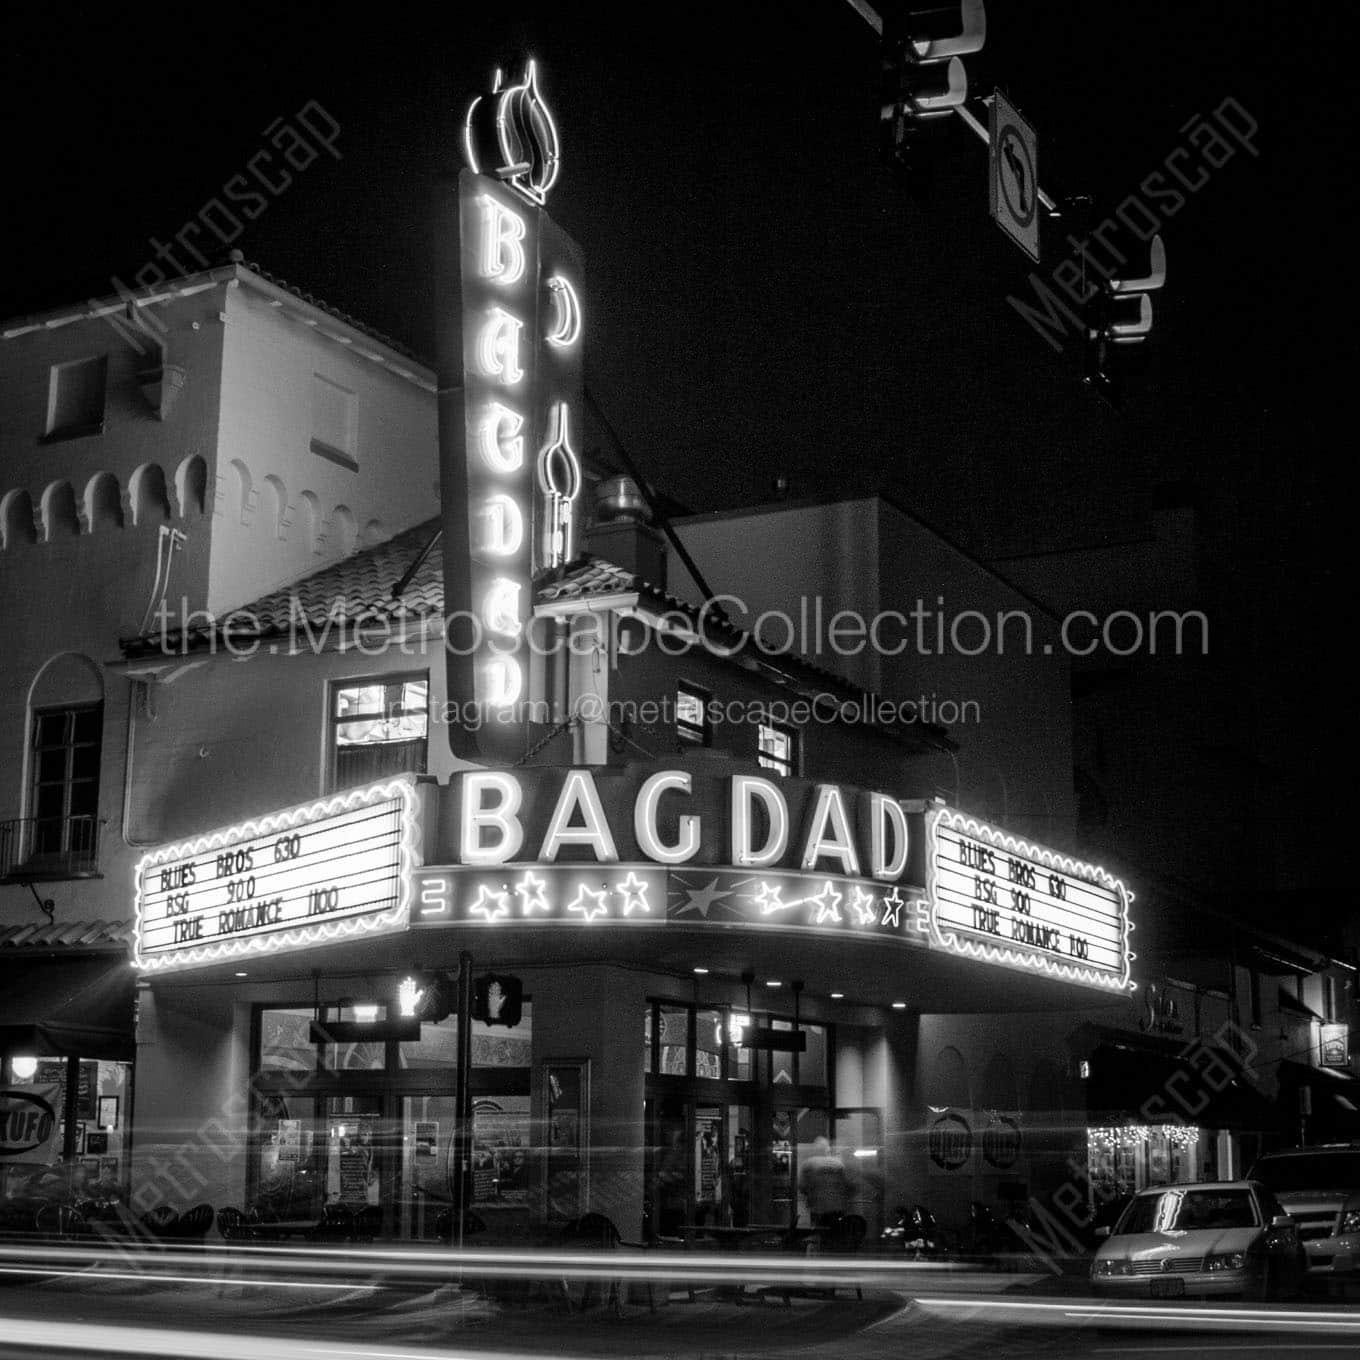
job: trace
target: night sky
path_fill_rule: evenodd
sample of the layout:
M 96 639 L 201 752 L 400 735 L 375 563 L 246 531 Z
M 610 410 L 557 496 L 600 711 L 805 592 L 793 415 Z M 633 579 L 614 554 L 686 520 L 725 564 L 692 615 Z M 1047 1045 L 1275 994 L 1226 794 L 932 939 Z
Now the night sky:
M 340 123 L 339 160 L 319 159 L 232 243 L 264 267 L 430 356 L 433 346 L 431 181 L 459 164 L 456 132 L 469 95 L 527 47 L 541 59 L 543 89 L 561 127 L 564 163 L 549 207 L 586 255 L 587 381 L 635 458 L 662 489 L 697 510 L 761 501 L 781 474 L 798 494 L 880 486 L 980 556 L 1117 537 L 1169 488 L 1199 504 L 1218 661 L 1252 683 L 1243 737 L 1277 763 L 1294 796 L 1328 800 L 1348 761 L 1349 705 L 1329 706 L 1349 611 L 1333 618 L 1334 434 L 1325 413 L 1339 374 L 1337 267 L 1353 156 L 1335 109 L 1342 42 L 1334 6 L 1241 0 L 992 2 L 986 51 L 967 61 L 974 90 L 1000 85 L 1038 129 L 1040 181 L 1055 197 L 1084 191 L 1111 207 L 1187 140 L 1182 124 L 1234 97 L 1261 125 L 1259 158 L 1239 150 L 1165 227 L 1169 284 L 1155 299 L 1155 341 L 1145 373 L 1114 412 L 1078 382 L 1075 350 L 1056 356 L 1007 304 L 1031 267 L 987 216 L 985 148 L 954 118 L 938 125 L 935 182 L 921 199 L 877 160 L 878 40 L 845 0 L 676 6 L 528 4 L 358 9 L 305 4 L 98 12 L 26 7 L 7 21 L 8 204 L 1 312 L 9 316 L 111 291 L 111 277 L 131 278 L 265 144 L 265 126 L 316 100 Z

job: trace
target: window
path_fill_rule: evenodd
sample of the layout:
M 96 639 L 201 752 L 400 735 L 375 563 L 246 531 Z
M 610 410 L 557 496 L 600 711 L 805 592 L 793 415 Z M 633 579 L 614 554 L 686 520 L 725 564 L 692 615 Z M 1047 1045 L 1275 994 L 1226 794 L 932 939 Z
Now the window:
M 334 687 L 331 713 L 332 789 L 351 788 L 399 773 L 424 773 L 426 769 L 428 708 L 428 679 L 423 675 L 358 681 Z
M 104 421 L 107 357 L 99 356 L 53 366 L 50 372 L 47 420 L 45 438 L 51 441 L 102 433 Z
M 775 771 L 783 777 L 797 774 L 797 732 L 773 723 L 761 723 L 758 727 L 758 761 L 761 766 Z
M 352 471 L 359 470 L 355 454 L 356 400 L 355 394 L 319 374 L 314 374 L 311 451 L 328 460 Z
M 682 743 L 690 743 L 707 746 L 711 741 L 711 728 L 709 724 L 708 706 L 711 695 L 696 687 L 682 683 L 677 686 L 676 697 L 676 723 L 677 735 Z
M 102 728 L 102 705 L 82 705 L 33 711 L 30 803 L 31 833 L 27 848 L 30 858 L 51 858 L 71 869 L 92 867 L 97 846 L 97 814 Z

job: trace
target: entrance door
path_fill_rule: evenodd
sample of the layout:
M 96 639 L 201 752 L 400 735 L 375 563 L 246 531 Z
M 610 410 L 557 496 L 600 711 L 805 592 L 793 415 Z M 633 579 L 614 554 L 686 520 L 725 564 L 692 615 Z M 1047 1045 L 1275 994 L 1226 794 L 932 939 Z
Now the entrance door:
M 392 1199 L 393 1171 L 388 1153 L 389 1141 L 384 1123 L 381 1096 L 375 1092 L 325 1096 L 321 1099 L 325 1140 L 324 1199 L 326 1204 L 339 1204 L 356 1215 L 363 1214 L 376 1232 L 380 1230 L 384 1208 Z
M 835 1108 L 832 1115 L 832 1142 L 850 1174 L 853 1186 L 849 1211 L 864 1218 L 867 1225 L 867 1241 L 876 1242 L 883 1226 L 885 1178 L 881 1109 L 870 1107 Z
M 455 1096 L 445 1093 L 410 1096 L 402 1098 L 401 1188 L 398 1206 L 398 1237 L 420 1241 L 433 1240 L 452 1229 L 453 1173 L 455 1169 L 453 1148 L 457 1106 Z

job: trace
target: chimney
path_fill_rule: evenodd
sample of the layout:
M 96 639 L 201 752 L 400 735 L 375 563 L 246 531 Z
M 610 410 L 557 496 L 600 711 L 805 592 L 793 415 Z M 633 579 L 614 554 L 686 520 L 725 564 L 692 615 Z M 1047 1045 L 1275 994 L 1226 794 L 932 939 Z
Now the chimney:
M 587 551 L 635 575 L 658 589 L 664 590 L 666 585 L 666 544 L 663 535 L 652 525 L 648 506 L 636 483 L 627 476 L 617 475 L 600 482 L 596 488 L 593 520 L 586 536 L 585 546 Z

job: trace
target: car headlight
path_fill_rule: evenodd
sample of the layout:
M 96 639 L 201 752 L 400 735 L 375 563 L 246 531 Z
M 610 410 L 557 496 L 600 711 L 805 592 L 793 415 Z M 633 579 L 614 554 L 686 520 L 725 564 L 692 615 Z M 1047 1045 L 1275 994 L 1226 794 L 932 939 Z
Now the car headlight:
M 1101 1258 L 1094 1263 L 1094 1274 L 1101 1276 L 1126 1276 L 1132 1274 L 1132 1265 L 1127 1259 Z
M 1240 1270 L 1246 1267 L 1247 1261 L 1245 1253 L 1238 1252 L 1209 1255 L 1206 1259 L 1205 1268 L 1209 1271 Z
M 1355 1209 L 1344 1212 L 1341 1218 L 1340 1231 L 1343 1234 L 1360 1233 L 1360 1209 Z

